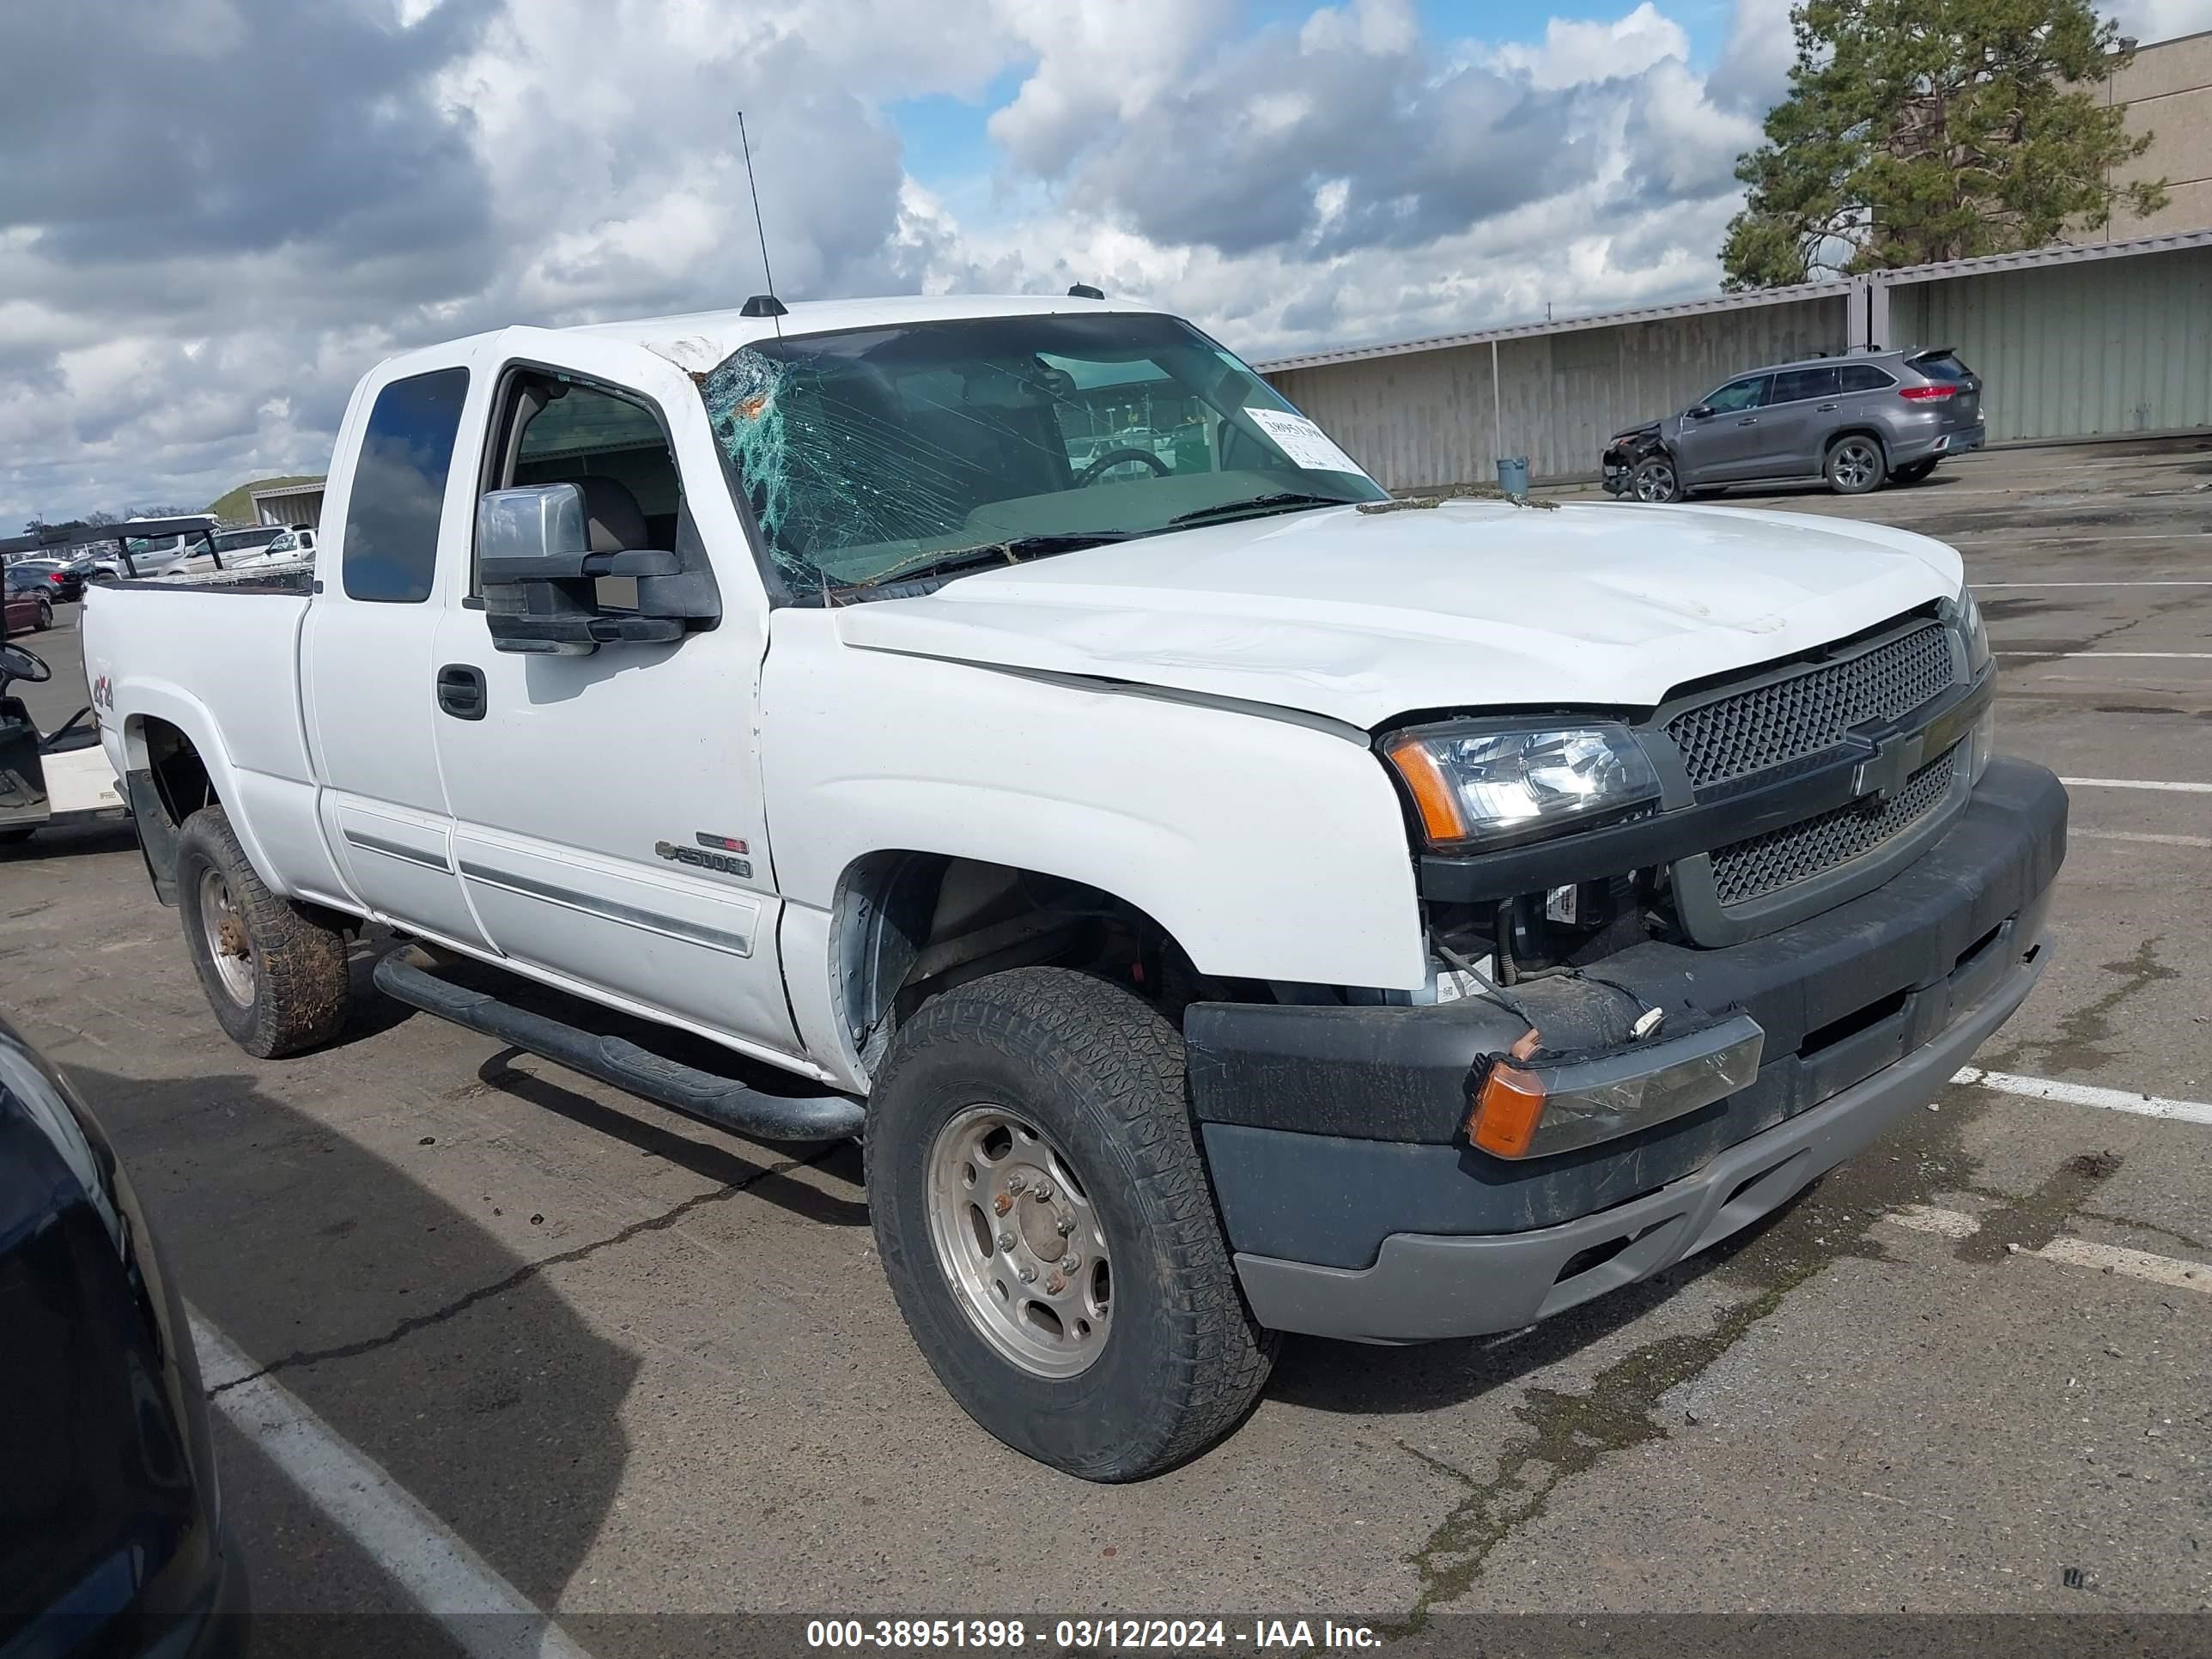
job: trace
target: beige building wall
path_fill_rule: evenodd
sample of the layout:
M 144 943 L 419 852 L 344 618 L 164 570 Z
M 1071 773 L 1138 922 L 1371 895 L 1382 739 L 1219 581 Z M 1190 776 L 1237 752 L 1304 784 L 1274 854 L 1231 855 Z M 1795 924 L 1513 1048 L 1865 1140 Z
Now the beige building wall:
M 2115 184 L 2163 178 L 2167 180 L 2168 204 L 2156 214 L 2141 218 L 2120 208 L 2107 225 L 2099 224 L 2067 240 L 2098 242 L 2212 227 L 2212 30 L 2166 41 L 2140 46 L 2130 67 L 2105 82 L 2107 100 L 2127 106 L 2129 131 L 2153 134 L 2153 144 L 2142 156 L 2115 172 Z

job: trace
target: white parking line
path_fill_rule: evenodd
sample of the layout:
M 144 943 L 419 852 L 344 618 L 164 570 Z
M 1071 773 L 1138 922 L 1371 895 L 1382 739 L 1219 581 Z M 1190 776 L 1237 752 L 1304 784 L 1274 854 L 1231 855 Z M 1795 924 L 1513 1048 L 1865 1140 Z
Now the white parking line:
M 2068 787 L 2104 787 L 2197 793 L 2212 793 L 2212 782 L 2131 780 L 2080 777 L 2061 777 L 2061 782 Z
M 2171 1288 L 2212 1295 L 2212 1267 L 2063 1235 L 2036 1249 L 2019 1253 L 2052 1262 L 2122 1274 Z M 1970 1237 L 1980 1231 L 1980 1219 L 1969 1214 L 1915 1204 L 1888 1212 L 1883 1218 L 1906 1229 L 1956 1241 Z
M 253 1362 L 195 1311 L 190 1320 L 205 1384 L 223 1389 L 210 1402 L 289 1477 L 315 1507 L 365 1551 L 472 1659 L 589 1659 L 585 1650 L 369 1457 L 342 1438 L 287 1389 L 268 1377 L 256 1377 Z
M 2096 581 L 2073 580 L 2054 581 L 1972 582 L 1971 586 L 1978 592 L 2021 588 L 2191 587 L 2212 587 L 2212 581 L 2173 580 L 2140 580 Z
M 1968 1066 L 1954 1073 L 1949 1081 L 1955 1085 L 1977 1085 L 2027 1098 L 2039 1098 L 2179 1121 L 2212 1126 L 2212 1103 L 2185 1101 L 2096 1086 L 1987 1071 Z
M 2212 1294 L 2212 1268 L 2145 1252 L 2069 1237 L 2059 1237 L 2033 1253 L 2043 1259 L 2116 1273 L 2175 1288 Z
M 1973 538 L 1986 538 L 2002 540 L 2007 545 L 2031 545 L 2082 542 L 2162 541 L 2196 538 L 2212 536 L 2212 531 L 2110 534 L 2089 532 L 2029 537 L 2015 537 L 1999 531 L 1960 532 L 1951 539 L 1964 540 Z
M 2172 834 L 2094 830 L 2069 826 L 2068 832 L 2069 839 L 2103 840 L 2203 848 L 2212 848 L 2212 837 Z
M 2000 657 L 2043 657 L 2047 661 L 2056 656 L 2070 662 L 2083 657 L 2155 657 L 2162 661 L 2212 661 L 2212 650 L 2000 650 Z

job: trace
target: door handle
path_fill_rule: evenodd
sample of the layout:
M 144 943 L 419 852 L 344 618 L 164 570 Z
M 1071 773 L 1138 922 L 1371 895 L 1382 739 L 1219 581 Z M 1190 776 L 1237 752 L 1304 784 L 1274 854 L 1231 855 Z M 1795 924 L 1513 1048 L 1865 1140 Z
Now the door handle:
M 484 717 L 488 702 L 486 684 L 483 672 L 476 666 L 462 664 L 452 664 L 441 667 L 436 677 L 436 694 L 438 705 L 443 712 L 461 720 L 479 720 Z
M 1757 422 L 1757 416 L 1746 416 L 1739 420 L 1736 424 L 1741 427 L 1754 426 Z
M 1816 404 L 1816 412 L 1832 412 L 1840 406 L 1836 403 L 1831 402 Z

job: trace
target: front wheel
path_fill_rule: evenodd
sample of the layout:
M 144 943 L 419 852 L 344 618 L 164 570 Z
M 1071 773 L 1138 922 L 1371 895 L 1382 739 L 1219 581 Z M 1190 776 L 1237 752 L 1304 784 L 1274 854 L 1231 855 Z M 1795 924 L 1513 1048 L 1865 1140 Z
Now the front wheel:
M 210 806 L 188 817 L 179 836 L 177 877 L 179 903 L 188 949 L 211 1008 L 228 1035 L 246 1053 L 264 1059 L 290 1054 L 330 1039 L 343 1026 L 349 982 L 343 933 L 267 889 L 247 860 L 222 806 Z
M 988 1431 L 1025 1455 L 1085 1480 L 1120 1482 L 1159 1474 L 1200 1453 L 1235 1426 L 1256 1399 L 1272 1364 L 1274 1340 L 1253 1322 L 1238 1290 L 1190 1123 L 1181 1036 L 1159 1012 L 1116 985 L 1073 971 L 1037 967 L 986 977 L 927 1002 L 898 1033 L 870 1099 L 865 1147 L 868 1200 L 877 1246 L 902 1316 L 946 1391 Z
M 1886 463 L 1881 449 L 1873 438 L 1852 434 L 1839 440 L 1829 448 L 1823 470 L 1834 492 L 1850 495 L 1869 493 L 1879 487 L 1886 477 Z
M 1684 498 L 1684 491 L 1673 458 L 1663 453 L 1649 457 L 1637 466 L 1632 477 L 1632 488 L 1637 499 L 1646 503 L 1662 503 L 1679 501 Z

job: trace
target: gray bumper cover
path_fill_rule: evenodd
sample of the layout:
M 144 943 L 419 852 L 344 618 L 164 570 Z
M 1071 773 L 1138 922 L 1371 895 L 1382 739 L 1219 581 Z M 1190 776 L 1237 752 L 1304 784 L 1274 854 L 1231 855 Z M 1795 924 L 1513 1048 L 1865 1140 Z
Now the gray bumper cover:
M 1386 1237 L 1373 1267 L 1351 1269 L 1239 1253 L 1234 1261 L 1258 1322 L 1278 1330 L 1380 1343 L 1419 1342 L 1515 1329 L 1639 1279 L 1725 1238 L 1782 1205 L 1820 1175 L 1859 1151 L 1907 1110 L 1927 1103 L 2028 995 L 2049 957 L 2047 941 L 2026 963 L 2017 959 L 1983 999 L 1926 1044 L 1818 1106 L 1724 1151 L 1698 1172 L 1626 1204 L 1562 1224 L 1514 1234 L 1455 1237 L 1401 1233 Z M 1559 1276 L 1573 1257 L 1627 1238 L 1618 1253 L 1563 1280 Z

